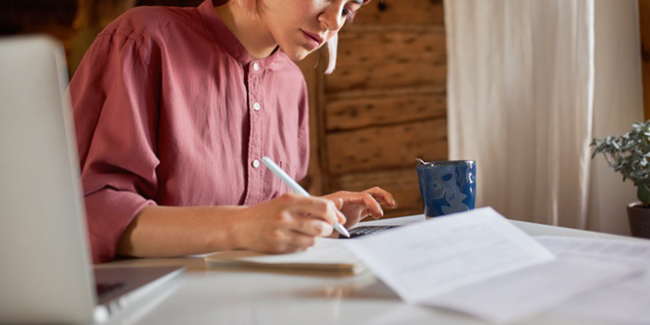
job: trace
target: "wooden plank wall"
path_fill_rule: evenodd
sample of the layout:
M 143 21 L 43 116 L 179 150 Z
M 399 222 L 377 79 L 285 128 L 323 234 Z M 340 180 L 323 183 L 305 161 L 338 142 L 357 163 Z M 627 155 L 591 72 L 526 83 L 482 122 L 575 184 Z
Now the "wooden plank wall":
M 397 210 L 390 211 L 387 216 L 423 213 L 415 169 L 415 157 L 427 160 L 443 160 L 448 158 L 446 110 L 446 57 L 443 1 L 427 0 L 388 0 L 385 6 L 374 0 L 359 12 L 353 24 L 344 28 L 340 34 L 337 68 L 333 75 L 322 76 L 322 68 L 316 74 L 310 66 L 316 59 L 307 60 L 302 66 L 307 68 L 306 76 L 312 92 L 312 119 L 316 119 L 312 128 L 312 164 L 317 163 L 311 169 L 307 181 L 311 191 L 327 193 L 339 190 L 360 191 L 377 185 L 393 193 L 400 206 Z

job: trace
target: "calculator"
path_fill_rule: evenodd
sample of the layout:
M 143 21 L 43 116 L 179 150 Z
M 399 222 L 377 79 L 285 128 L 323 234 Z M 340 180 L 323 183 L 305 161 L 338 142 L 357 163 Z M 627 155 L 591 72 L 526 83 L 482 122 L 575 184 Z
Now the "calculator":
M 372 234 L 381 232 L 385 230 L 397 227 L 399 226 L 392 225 L 388 225 L 386 226 L 360 226 L 349 230 L 350 236 L 349 238 L 353 238 Z M 340 240 L 341 239 L 349 239 L 343 235 L 339 235 Z

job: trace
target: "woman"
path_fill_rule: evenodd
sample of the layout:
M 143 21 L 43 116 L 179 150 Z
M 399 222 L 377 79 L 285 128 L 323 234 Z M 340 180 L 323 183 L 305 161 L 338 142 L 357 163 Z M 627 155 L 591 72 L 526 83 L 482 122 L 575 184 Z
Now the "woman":
M 316 237 L 330 235 L 337 221 L 349 227 L 368 215 L 378 218 L 384 214 L 379 203 L 395 208 L 396 204 L 389 192 L 376 188 L 359 193 L 339 192 L 319 198 L 295 196 L 260 162 L 262 156 L 270 157 L 297 180 L 306 175 L 309 152 L 307 92 L 302 74 L 291 60 L 300 60 L 333 38 L 344 24 L 364 3 L 360 0 L 244 0 L 217 3 L 207 0 L 197 8 L 138 7 L 125 13 L 99 35 L 82 61 L 70 85 L 75 121 L 93 258 L 95 262 L 109 261 L 117 255 L 145 257 L 185 255 L 232 249 L 245 249 L 276 253 L 303 250 L 314 244 Z

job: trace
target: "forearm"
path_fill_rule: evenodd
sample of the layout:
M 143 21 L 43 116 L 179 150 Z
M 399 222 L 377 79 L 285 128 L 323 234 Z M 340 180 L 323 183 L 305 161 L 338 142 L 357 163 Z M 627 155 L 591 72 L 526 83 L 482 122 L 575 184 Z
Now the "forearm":
M 246 207 L 235 206 L 177 207 L 149 206 L 142 209 L 131 223 L 122 236 L 118 250 L 118 255 L 138 257 L 165 257 L 191 255 L 238 248 L 238 242 L 236 232 L 237 222 L 237 214 Z
M 286 194 L 277 198 L 251 206 L 162 207 L 158 206 L 150 206 L 143 208 L 129 225 L 121 238 L 117 255 L 139 257 L 166 257 L 190 255 L 224 250 L 241 249 L 270 253 L 285 253 L 303 250 L 314 245 L 316 237 L 331 235 L 335 222 L 345 222 L 338 217 L 336 207 L 332 201 L 320 198 L 306 197 L 290 194 Z

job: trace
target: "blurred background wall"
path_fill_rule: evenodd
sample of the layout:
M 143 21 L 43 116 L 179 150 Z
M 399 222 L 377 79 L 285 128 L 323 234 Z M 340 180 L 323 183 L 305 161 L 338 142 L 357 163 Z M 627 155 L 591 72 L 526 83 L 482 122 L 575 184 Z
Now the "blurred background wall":
M 393 192 L 400 205 L 399 209 L 386 213 L 390 216 L 423 213 L 414 165 L 416 156 L 425 160 L 443 160 L 449 158 L 448 127 L 448 32 L 445 19 L 445 7 L 442 0 L 389 0 L 384 3 L 375 0 L 359 12 L 353 24 L 346 26 L 340 35 L 339 54 L 337 69 L 333 75 L 323 75 L 327 59 L 323 52 L 317 52 L 298 63 L 304 73 L 310 91 L 311 129 L 311 158 L 309 174 L 301 183 L 315 195 L 341 190 L 360 190 L 377 185 Z M 628 60 L 638 60 L 639 54 L 631 45 L 639 35 L 633 31 L 640 27 L 642 65 L 644 70 L 645 118 L 650 118 L 650 44 L 650 0 L 638 0 L 639 10 L 635 11 L 637 0 L 615 1 L 595 0 L 596 40 L 594 59 L 601 74 L 596 80 L 594 135 L 601 136 L 621 132 L 628 128 L 628 120 L 615 107 L 637 105 L 640 100 L 634 89 L 621 82 L 638 74 L 638 64 Z M 43 33 L 52 35 L 64 44 L 72 73 L 94 35 L 122 12 L 133 6 L 150 5 L 183 6 L 198 6 L 201 0 L 0 0 L 0 35 Z M 616 196 L 621 201 L 635 201 L 628 186 L 625 191 L 615 190 L 613 194 L 606 194 L 611 182 L 619 183 L 620 177 L 597 160 L 594 168 L 601 176 L 591 176 L 599 191 L 590 191 L 590 211 L 600 211 L 597 216 L 574 226 L 625 234 L 618 208 L 600 198 Z M 605 96 L 598 89 L 611 89 L 608 84 L 616 84 L 621 91 L 614 96 Z M 454 13 L 464 20 L 476 19 L 471 12 Z M 530 216 L 523 212 L 505 216 L 526 220 Z M 491 172 L 479 166 L 478 181 Z M 466 139 L 478 143 L 485 143 L 488 139 Z M 538 222 L 553 223 L 552 219 L 539 218 Z M 481 75 L 488 86 L 491 75 Z M 605 43 L 597 37 L 609 38 L 613 43 Z M 626 56 L 625 62 L 615 58 L 622 54 Z M 616 46 L 617 40 L 631 46 Z M 640 18 L 637 26 L 633 19 L 637 14 Z M 504 154 L 496 150 L 493 155 Z
M 197 6 L 201 0 L 2 0 L 0 4 L 0 36 L 7 35 L 42 33 L 52 35 L 63 43 L 68 61 L 70 76 L 74 72 L 83 55 L 98 33 L 120 14 L 136 5 L 161 5 L 184 6 Z
M 427 160 L 447 159 L 446 86 L 446 46 L 443 4 L 441 0 L 389 0 L 384 3 L 373 1 L 359 12 L 353 24 L 346 26 L 340 35 L 338 64 L 335 73 L 326 77 L 323 73 L 327 60 L 325 52 L 317 52 L 299 63 L 309 86 L 311 117 L 311 158 L 309 174 L 301 183 L 315 195 L 341 190 L 357 191 L 378 185 L 392 192 L 401 206 L 396 210 L 387 212 L 387 216 L 417 214 L 423 212 L 415 169 L 415 157 Z M 71 76 L 83 54 L 97 33 L 120 13 L 132 6 L 149 5 L 184 6 L 198 6 L 203 0 L 0 0 L 0 35 L 44 33 L 54 36 L 65 45 Z

